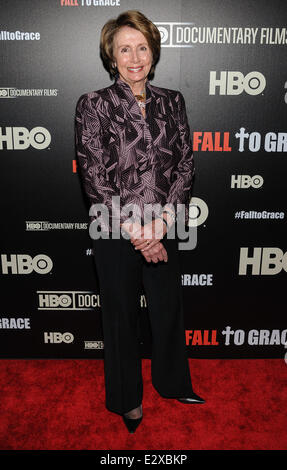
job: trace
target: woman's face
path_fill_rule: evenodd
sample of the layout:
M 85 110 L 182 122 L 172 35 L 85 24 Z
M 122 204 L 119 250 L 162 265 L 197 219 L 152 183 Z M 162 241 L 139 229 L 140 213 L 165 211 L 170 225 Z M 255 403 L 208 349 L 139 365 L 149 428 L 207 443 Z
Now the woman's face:
M 143 86 L 144 82 L 148 75 L 152 65 L 152 52 L 144 35 L 139 31 L 128 26 L 123 26 L 116 34 L 114 38 L 114 45 L 113 50 L 114 60 L 118 70 L 121 79 L 126 82 L 132 87 L 137 84 Z

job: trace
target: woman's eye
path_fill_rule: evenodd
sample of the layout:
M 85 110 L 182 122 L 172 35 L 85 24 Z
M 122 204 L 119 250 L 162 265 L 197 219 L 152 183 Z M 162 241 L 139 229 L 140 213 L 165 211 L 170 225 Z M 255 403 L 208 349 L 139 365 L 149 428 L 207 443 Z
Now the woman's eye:
M 146 51 L 147 49 L 147 47 L 146 46 L 142 46 L 141 49 L 142 51 Z
M 121 52 L 127 52 L 128 48 L 124 47 L 126 48 L 122 48 Z

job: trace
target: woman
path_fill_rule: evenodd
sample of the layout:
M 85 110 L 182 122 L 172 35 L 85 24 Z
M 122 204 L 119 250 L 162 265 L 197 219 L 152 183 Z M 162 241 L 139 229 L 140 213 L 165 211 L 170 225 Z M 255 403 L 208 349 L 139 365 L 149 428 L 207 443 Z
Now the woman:
M 128 11 L 105 23 L 101 35 L 101 55 L 105 66 L 115 79 L 113 85 L 94 92 L 82 95 L 78 101 L 76 112 L 76 148 L 85 191 L 92 206 L 90 232 L 93 239 L 94 253 L 100 291 L 105 353 L 104 357 L 106 396 L 106 408 L 121 415 L 129 431 L 133 433 L 142 420 L 142 405 L 143 389 L 139 337 L 140 294 L 144 288 L 152 331 L 152 382 L 157 391 L 165 398 L 174 398 L 183 403 L 205 403 L 202 399 L 193 392 L 186 352 L 177 236 L 167 237 L 177 225 L 175 205 L 182 204 L 185 223 L 188 217 L 188 205 L 194 169 L 190 135 L 183 98 L 180 92 L 151 86 L 150 81 L 160 54 L 160 33 L 154 24 L 138 11 Z

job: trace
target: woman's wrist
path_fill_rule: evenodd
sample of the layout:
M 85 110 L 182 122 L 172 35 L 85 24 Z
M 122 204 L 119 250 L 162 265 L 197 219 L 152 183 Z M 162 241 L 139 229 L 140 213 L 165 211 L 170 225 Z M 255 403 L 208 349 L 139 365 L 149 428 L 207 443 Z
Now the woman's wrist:
M 175 221 L 175 215 L 169 211 L 168 210 L 164 210 L 162 213 L 162 219 L 165 220 L 168 228 L 169 230 L 171 226 L 172 226 Z

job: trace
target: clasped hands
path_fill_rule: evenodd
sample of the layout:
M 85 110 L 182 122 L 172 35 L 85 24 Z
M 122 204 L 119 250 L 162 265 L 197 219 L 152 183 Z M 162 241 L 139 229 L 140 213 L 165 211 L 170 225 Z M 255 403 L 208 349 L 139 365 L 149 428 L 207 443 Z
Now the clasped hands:
M 125 230 L 130 234 L 130 240 L 136 250 L 140 250 L 142 254 L 145 258 L 147 262 L 152 262 L 156 263 L 159 261 L 163 261 L 168 262 L 168 257 L 167 252 L 164 246 L 160 241 L 167 231 L 167 227 L 160 217 L 142 226 L 138 223 L 127 224 L 129 225 L 123 224 Z

